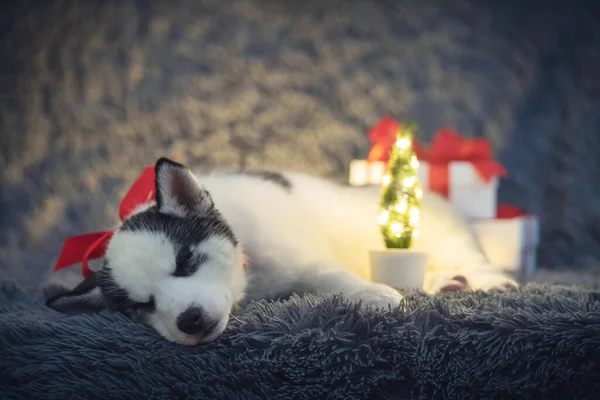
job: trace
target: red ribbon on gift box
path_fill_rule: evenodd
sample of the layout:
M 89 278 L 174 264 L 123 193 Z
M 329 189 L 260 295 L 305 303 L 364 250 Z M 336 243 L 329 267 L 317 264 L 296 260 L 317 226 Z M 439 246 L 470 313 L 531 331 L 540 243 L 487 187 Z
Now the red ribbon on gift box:
M 531 257 L 535 257 L 537 229 L 534 223 L 536 220 L 534 216 L 525 212 L 525 211 L 518 207 L 511 204 L 503 203 L 498 206 L 496 217 L 498 219 L 507 219 L 522 218 L 524 226 L 524 236 L 525 245 L 522 251 L 520 268 L 522 273 L 527 273 L 532 271 L 524 271 L 524 267 L 535 268 L 535 265 L 527 265 Z
M 496 218 L 501 219 L 509 219 L 523 217 L 528 215 L 520 208 L 511 204 L 503 203 L 498 206 Z
M 86 278 L 94 273 L 89 267 L 89 260 L 104 257 L 107 245 L 115 231 L 105 231 L 85 234 L 68 238 L 64 243 L 60 254 L 54 268 L 54 272 L 75 264 L 82 263 L 82 274 Z M 139 207 L 154 201 L 156 193 L 155 186 L 155 171 L 154 166 L 148 166 L 131 187 L 120 203 L 119 212 L 119 217 L 122 222 L 128 217 Z
M 429 151 L 425 151 L 418 141 L 414 141 L 413 148 L 419 160 L 428 162 L 429 168 L 429 189 L 442 195 L 447 198 L 449 194 L 449 166 L 451 162 L 460 161 L 465 161 L 471 163 L 484 182 L 488 183 L 494 176 L 506 176 L 507 172 L 503 166 L 492 158 L 492 152 L 490 144 L 487 140 L 480 138 L 468 140 L 462 137 L 451 129 L 443 128 L 436 133 Z
M 429 150 L 425 150 L 417 139 L 413 139 L 413 148 L 419 160 L 427 162 L 429 166 L 429 190 L 436 192 L 447 198 L 449 197 L 449 166 L 451 162 L 464 161 L 471 163 L 482 179 L 486 183 L 496 176 L 507 176 L 507 172 L 501 164 L 493 159 L 491 147 L 488 141 L 482 138 L 468 139 L 462 137 L 454 131 L 448 128 L 442 128 L 435 135 Z M 390 153 L 396 139 L 396 133 L 401 124 L 389 117 L 383 117 L 369 132 L 369 138 L 373 144 L 369 153 L 368 161 L 388 161 Z
M 398 131 L 401 127 L 400 123 L 390 117 L 387 116 L 380 119 L 380 121 L 370 129 L 368 136 L 372 144 L 372 146 L 367 157 L 367 161 L 371 162 L 378 161 L 388 162 L 392 148 L 396 141 L 396 136 Z

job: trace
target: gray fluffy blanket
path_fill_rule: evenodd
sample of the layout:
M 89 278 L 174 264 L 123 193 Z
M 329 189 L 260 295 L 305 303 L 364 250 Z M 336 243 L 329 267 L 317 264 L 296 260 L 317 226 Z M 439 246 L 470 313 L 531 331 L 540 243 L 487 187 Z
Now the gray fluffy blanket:
M 222 337 L 212 344 L 193 348 L 169 344 L 151 330 L 112 313 L 64 317 L 46 308 L 41 295 L 28 293 L 12 284 L 0 284 L 0 395 L 3 399 L 22 398 L 50 399 L 83 398 L 228 398 L 328 398 L 332 399 L 369 398 L 476 399 L 493 398 L 540 399 L 544 398 L 581 399 L 597 398 L 600 388 L 600 294 L 535 285 L 525 286 L 520 293 L 502 295 L 477 293 L 430 296 L 416 292 L 407 293 L 407 301 L 400 309 L 390 312 L 363 311 L 339 298 L 293 297 L 287 301 L 252 303 L 241 308 Z

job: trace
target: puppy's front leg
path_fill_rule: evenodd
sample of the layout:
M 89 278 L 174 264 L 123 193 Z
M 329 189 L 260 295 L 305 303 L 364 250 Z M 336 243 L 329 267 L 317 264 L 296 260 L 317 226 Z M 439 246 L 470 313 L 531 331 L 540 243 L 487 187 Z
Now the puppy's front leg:
M 363 305 L 386 309 L 398 306 L 403 297 L 398 291 L 387 285 L 383 284 L 370 282 L 353 273 L 343 266 L 333 262 L 307 269 L 301 278 L 301 286 L 305 287 L 307 291 L 319 294 L 341 294 L 352 301 L 360 301 Z

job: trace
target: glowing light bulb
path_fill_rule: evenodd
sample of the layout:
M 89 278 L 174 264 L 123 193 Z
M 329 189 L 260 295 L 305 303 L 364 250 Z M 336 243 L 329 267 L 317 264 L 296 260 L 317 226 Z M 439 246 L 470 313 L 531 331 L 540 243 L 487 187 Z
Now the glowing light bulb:
M 414 208 L 414 207 L 410 209 L 409 214 L 410 218 L 410 222 L 411 224 L 415 224 L 419 222 L 420 215 L 420 211 L 418 208 Z
M 415 191 L 415 194 L 418 199 L 421 199 L 423 195 L 423 191 L 419 188 L 418 187 Z
M 389 175 L 385 175 L 384 177 L 383 175 L 382 181 L 384 185 L 388 185 L 390 183 L 391 179 Z
M 389 213 L 387 210 L 383 210 L 379 215 L 377 218 L 377 222 L 378 221 L 380 225 L 385 225 L 389 220 Z
M 416 169 L 417 168 L 419 167 L 419 162 L 416 156 L 413 156 L 411 159 L 411 166 Z
M 403 200 L 395 206 L 395 210 L 400 213 L 405 213 L 408 207 L 408 206 L 407 202 Z
M 391 231 L 397 234 L 401 232 L 403 229 L 403 225 L 400 223 L 393 223 L 390 225 Z
M 408 177 L 403 180 L 403 186 L 407 187 L 411 187 L 415 185 L 416 181 L 416 177 L 412 176 L 410 177 Z
M 406 138 L 403 138 L 396 141 L 396 146 L 401 149 L 404 150 L 408 149 L 411 145 L 411 141 L 410 140 Z

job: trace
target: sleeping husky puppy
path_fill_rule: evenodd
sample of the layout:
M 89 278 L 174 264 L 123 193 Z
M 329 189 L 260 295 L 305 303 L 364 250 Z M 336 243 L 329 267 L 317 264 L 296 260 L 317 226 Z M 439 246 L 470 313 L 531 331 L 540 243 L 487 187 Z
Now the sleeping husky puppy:
M 155 165 L 157 200 L 139 209 L 119 227 L 108 245 L 102 269 L 71 291 L 48 298 L 47 305 L 61 312 L 92 312 L 108 308 L 152 327 L 168 340 L 185 345 L 213 342 L 224 331 L 233 307 L 244 298 L 250 300 L 282 298 L 293 293 L 341 294 L 350 300 L 387 309 L 400 303 L 402 295 L 388 285 L 370 282 L 368 250 L 385 248 L 376 219 L 380 187 L 355 187 L 342 185 L 299 173 L 254 173 L 195 175 L 185 166 L 162 157 Z M 467 224 L 442 198 L 426 192 L 422 200 L 421 234 L 414 247 L 430 255 L 426 291 L 473 289 L 502 291 L 516 289 L 517 284 L 487 261 Z

